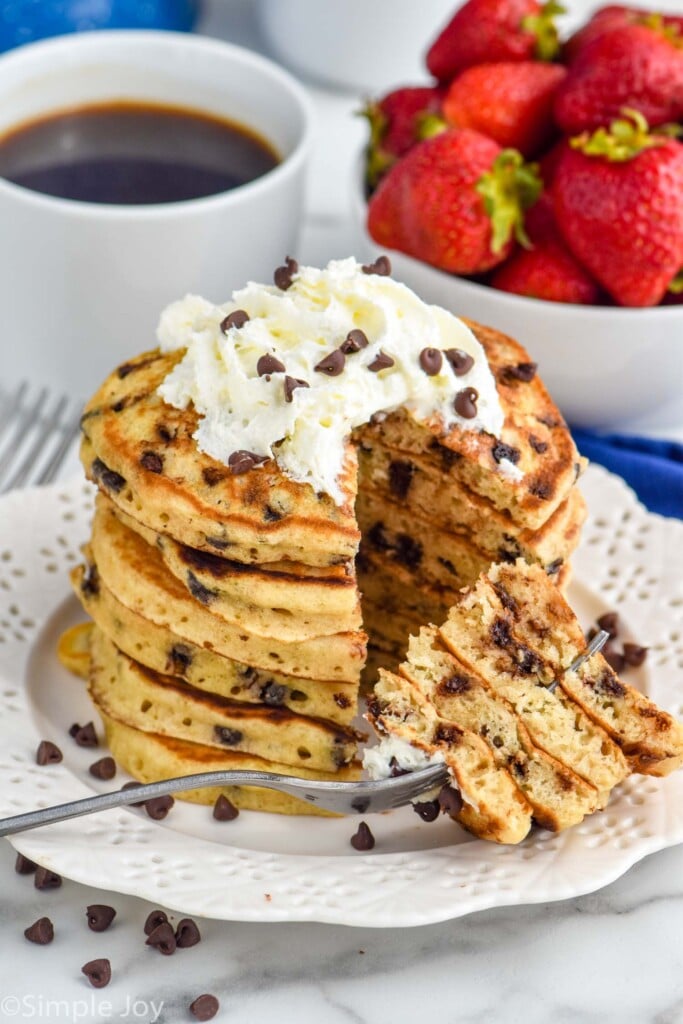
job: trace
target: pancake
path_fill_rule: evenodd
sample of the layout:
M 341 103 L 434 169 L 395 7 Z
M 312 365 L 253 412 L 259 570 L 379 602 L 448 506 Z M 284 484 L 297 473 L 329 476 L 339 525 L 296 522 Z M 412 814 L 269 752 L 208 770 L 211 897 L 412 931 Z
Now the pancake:
M 399 670 L 400 674 L 414 684 L 428 699 L 442 719 L 481 736 L 488 744 L 496 764 L 509 770 L 514 781 L 531 806 L 535 822 L 548 830 L 557 831 L 579 822 L 587 815 L 602 806 L 609 794 L 599 794 L 596 789 L 533 743 L 528 731 L 510 703 L 495 694 L 483 677 L 477 675 L 446 650 L 439 640 L 437 629 L 433 626 L 423 628 L 418 637 L 411 638 L 407 656 Z
M 683 764 L 683 726 L 640 692 L 619 680 L 601 654 L 595 654 L 576 671 L 562 673 L 562 669 L 586 651 L 586 641 L 578 621 L 565 601 L 541 578 L 536 570 L 520 561 L 513 566 L 494 566 L 489 573 L 489 580 L 498 597 L 505 602 L 514 635 L 544 657 L 556 673 L 567 696 L 573 700 L 620 745 L 633 771 L 656 776 L 666 775 Z
M 313 769 L 331 772 L 354 759 L 356 752 L 357 734 L 325 720 L 297 715 L 284 708 L 236 702 L 194 689 L 172 677 L 153 672 L 122 653 L 96 626 L 91 637 L 91 663 L 89 693 L 98 708 L 135 728 L 223 749 L 227 748 L 297 766 L 304 764 Z
M 249 770 L 266 771 L 284 775 L 294 774 L 291 766 L 236 752 L 224 752 L 197 744 L 152 733 L 142 732 L 100 712 L 108 746 L 118 765 L 140 782 L 152 782 L 200 772 L 223 770 Z M 200 804 L 213 805 L 221 794 L 240 810 L 252 810 L 295 815 L 333 816 L 328 812 L 312 804 L 275 791 L 253 786 L 224 785 L 176 793 L 178 799 Z M 360 777 L 360 765 L 354 763 L 343 767 L 334 773 L 315 772 L 303 767 L 296 767 L 296 777 L 320 781 L 354 781 Z
M 357 712 L 358 684 L 335 681 L 317 681 L 259 669 L 233 660 L 175 635 L 165 626 L 158 625 L 120 603 L 99 578 L 94 566 L 78 566 L 71 572 L 71 583 L 84 608 L 104 634 L 122 651 L 153 671 L 185 680 L 190 686 L 233 700 L 285 707 L 295 712 L 329 720 L 342 725 L 349 725 Z M 74 668 L 74 651 L 65 666 L 87 678 L 89 666 L 89 651 L 85 649 L 85 662 Z M 60 642 L 58 653 L 61 661 L 63 647 L 70 648 L 67 634 Z
M 474 733 L 444 722 L 416 687 L 404 679 L 382 670 L 373 697 L 369 704 L 368 718 L 379 733 L 389 735 L 426 752 L 430 758 L 444 760 L 464 801 L 455 819 L 475 835 L 500 843 L 518 843 L 526 836 L 531 826 L 531 807 L 519 792 L 506 770 L 497 766 L 485 742 Z
M 356 492 L 356 458 L 350 445 L 342 485 L 347 501 L 340 507 L 327 495 L 318 495 L 309 485 L 299 484 L 286 477 L 272 460 L 250 473 L 234 474 L 227 467 L 199 451 L 193 437 L 198 423 L 194 409 L 178 410 L 164 403 L 155 391 L 182 356 L 182 352 L 164 354 L 154 350 L 126 363 L 109 376 L 87 405 L 81 425 L 85 442 L 81 454 L 88 475 L 120 506 L 157 533 L 167 533 L 188 546 L 203 550 L 227 552 L 238 561 L 273 562 L 287 558 L 311 565 L 333 565 L 353 558 L 360 538 L 352 510 Z
M 191 596 L 183 585 L 166 568 L 159 552 L 121 524 L 113 513 L 107 513 L 106 525 L 94 535 L 87 556 L 89 561 L 95 564 L 100 578 L 120 603 L 158 625 L 166 627 L 178 637 L 250 666 L 267 671 L 274 668 L 287 674 L 313 679 L 323 678 L 356 683 L 365 658 L 365 634 L 361 632 L 343 633 L 291 643 L 257 636 L 229 624 L 213 615 L 209 608 Z

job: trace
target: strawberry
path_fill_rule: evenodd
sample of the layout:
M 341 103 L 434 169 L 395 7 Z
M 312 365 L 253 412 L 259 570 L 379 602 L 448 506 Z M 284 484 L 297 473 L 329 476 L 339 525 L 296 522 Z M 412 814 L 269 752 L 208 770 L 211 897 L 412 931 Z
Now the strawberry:
M 552 188 L 557 222 L 563 237 L 576 257 L 619 304 L 627 306 L 653 306 L 661 301 L 670 283 L 683 265 L 683 146 L 671 138 L 649 134 L 647 123 L 636 111 L 628 113 L 628 119 L 614 121 L 610 131 L 599 129 L 592 136 L 587 133 L 573 139 L 559 161 Z
M 534 59 L 551 60 L 559 50 L 558 34 L 554 21 L 554 16 L 564 9 L 553 0 L 542 5 L 538 0 L 468 0 L 456 12 L 429 49 L 426 60 L 429 71 L 440 81 L 450 81 L 458 72 L 476 64 L 503 61 L 526 61 Z
M 651 126 L 677 120 L 683 113 L 683 39 L 676 28 L 655 29 L 641 24 L 632 24 L 608 31 L 589 42 L 581 49 L 557 93 L 554 110 L 556 122 L 567 135 L 609 124 L 626 107 L 640 111 Z
M 481 273 L 501 263 L 513 249 L 515 238 L 524 242 L 523 212 L 538 196 L 541 185 L 533 167 L 525 165 L 520 154 L 513 150 L 501 150 L 496 143 L 477 132 L 465 129 L 446 131 L 417 145 L 387 173 L 369 202 L 368 231 L 380 246 L 399 250 L 444 270 L 460 274 Z
M 611 5 L 597 10 L 587 24 L 570 37 L 563 48 L 563 59 L 568 63 L 574 61 L 585 45 L 609 31 L 631 24 L 644 24 L 654 28 L 668 27 L 677 28 L 679 32 L 683 32 L 683 17 L 659 14 L 647 10 L 619 5 Z
M 370 140 L 367 153 L 367 180 L 370 187 L 374 187 L 379 179 L 397 159 L 401 157 L 423 137 L 421 126 L 426 115 L 439 113 L 441 103 L 442 91 L 436 87 L 403 87 L 389 93 L 381 99 L 369 102 L 361 113 L 368 118 L 370 125 Z
M 503 147 L 516 148 L 526 156 L 535 155 L 552 137 L 554 130 L 552 111 L 556 91 L 567 72 L 562 66 L 539 62 L 522 61 L 481 64 L 465 70 L 452 83 L 443 102 L 443 116 L 452 127 L 471 128 L 487 135 Z
M 533 248 L 519 250 L 494 274 L 490 282 L 492 287 L 515 294 L 549 301 L 580 304 L 596 304 L 600 297 L 600 289 L 567 248 L 557 228 L 550 197 L 545 193 L 527 214 L 525 225 Z
M 565 139 L 561 139 L 538 158 L 538 163 L 539 173 L 543 183 L 544 189 L 550 189 L 561 156 L 568 144 Z

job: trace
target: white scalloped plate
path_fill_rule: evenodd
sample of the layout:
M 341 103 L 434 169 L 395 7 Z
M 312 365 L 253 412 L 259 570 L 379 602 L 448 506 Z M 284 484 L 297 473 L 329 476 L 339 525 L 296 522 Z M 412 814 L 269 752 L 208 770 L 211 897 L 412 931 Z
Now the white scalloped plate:
M 140 810 L 109 811 L 16 836 L 12 844 L 28 857 L 74 880 L 105 889 L 135 894 L 182 913 L 250 921 L 307 920 L 362 926 L 410 926 L 440 921 L 489 907 L 564 899 L 597 889 L 613 880 L 647 854 L 683 841 L 683 772 L 662 780 L 634 776 L 615 792 L 607 810 L 559 836 L 538 830 L 517 847 L 502 847 L 472 839 L 447 820 L 425 825 L 408 808 L 371 819 L 377 844 L 373 853 L 358 855 L 348 844 L 356 825 L 349 819 L 315 819 L 244 813 L 233 823 L 214 823 L 208 808 L 177 803 L 164 823 L 154 823 Z M 89 776 L 87 766 L 99 754 L 76 747 L 66 733 L 71 722 L 97 718 L 81 684 L 58 665 L 53 649 L 61 628 L 83 616 L 69 592 L 67 574 L 89 529 L 91 489 L 80 480 L 67 486 L 16 492 L 0 500 L 0 817 L 80 797 L 108 787 Z M 590 466 L 583 485 L 591 513 L 575 563 L 570 599 L 586 625 L 606 609 L 617 607 L 628 635 L 651 648 L 647 662 L 630 679 L 666 708 L 683 717 L 683 523 L 647 514 L 620 479 Z M 62 764 L 40 768 L 35 763 L 35 748 L 42 737 L 56 741 L 65 754 Z

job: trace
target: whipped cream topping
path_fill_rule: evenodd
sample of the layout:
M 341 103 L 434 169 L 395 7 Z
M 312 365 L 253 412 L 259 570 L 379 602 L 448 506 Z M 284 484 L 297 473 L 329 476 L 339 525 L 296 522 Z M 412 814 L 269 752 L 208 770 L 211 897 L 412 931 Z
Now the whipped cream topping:
M 180 409 L 192 402 L 200 418 L 195 437 L 200 450 L 239 472 L 273 456 L 286 476 L 331 496 L 340 505 L 345 499 L 339 480 L 350 432 L 379 413 L 388 413 L 403 407 L 418 420 L 436 423 L 444 433 L 454 427 L 500 435 L 504 416 L 482 346 L 464 323 L 441 308 L 424 303 L 407 287 L 382 274 L 365 272 L 353 258 L 330 262 L 325 269 L 292 266 L 284 277 L 285 288 L 252 283 L 234 293 L 231 301 L 219 306 L 192 294 L 170 305 L 162 314 L 157 334 L 162 351 L 186 349 L 184 356 L 158 389 L 163 400 Z M 232 326 L 225 318 L 238 310 L 248 314 L 234 316 Z
M 439 752 L 430 755 L 420 748 L 403 739 L 393 735 L 382 737 L 377 745 L 366 750 L 363 757 L 363 766 L 372 780 L 381 780 L 390 777 L 395 766 L 406 771 L 415 771 L 436 763 L 441 763 L 445 760 L 443 753 Z

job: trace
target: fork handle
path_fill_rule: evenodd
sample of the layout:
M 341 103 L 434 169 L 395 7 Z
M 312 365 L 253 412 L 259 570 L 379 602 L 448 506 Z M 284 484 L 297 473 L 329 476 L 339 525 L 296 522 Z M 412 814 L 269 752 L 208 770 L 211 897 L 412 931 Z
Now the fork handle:
M 154 782 L 123 790 L 91 796 L 83 799 L 0 819 L 0 838 L 31 829 L 108 809 L 132 804 L 181 791 L 231 784 L 252 784 L 281 791 L 286 791 L 301 797 L 303 787 L 307 790 L 306 799 L 313 803 L 318 803 L 311 791 L 322 784 L 308 780 L 301 780 L 266 772 L 242 770 L 229 771 L 219 770 Z M 349 783 L 324 783 L 326 788 L 349 785 Z

